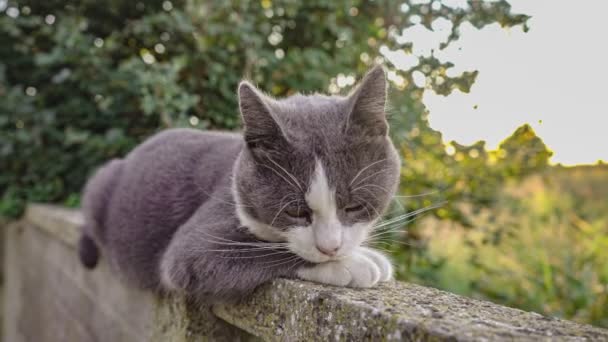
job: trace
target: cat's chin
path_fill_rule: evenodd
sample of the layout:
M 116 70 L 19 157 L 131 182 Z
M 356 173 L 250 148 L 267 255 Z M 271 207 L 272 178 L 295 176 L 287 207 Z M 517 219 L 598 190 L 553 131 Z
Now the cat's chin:
M 303 259 L 311 263 L 317 264 L 322 263 L 328 262 L 333 260 L 337 260 L 337 259 L 322 255 L 317 256 L 313 255 L 308 255 L 301 253 L 294 252 L 294 254 L 298 255 L 299 256 Z
M 333 256 L 328 256 L 313 250 L 308 251 L 301 251 L 296 248 L 295 249 L 293 245 L 289 250 L 303 259 L 311 263 L 318 264 L 334 261 L 338 261 L 346 259 L 352 254 L 356 252 L 357 248 L 353 250 L 347 252 L 343 252 L 337 255 Z

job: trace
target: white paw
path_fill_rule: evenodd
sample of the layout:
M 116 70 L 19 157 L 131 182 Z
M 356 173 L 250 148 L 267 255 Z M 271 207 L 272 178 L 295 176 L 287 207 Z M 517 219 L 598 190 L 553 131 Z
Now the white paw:
M 391 262 L 381 253 L 365 247 L 360 247 L 351 254 L 343 259 L 319 264 L 312 267 L 306 267 L 300 268 L 297 272 L 298 277 L 302 279 L 320 283 L 338 286 L 344 286 L 365 288 L 374 286 L 380 281 L 385 281 L 391 279 L 393 274 Z
M 393 266 L 389 258 L 382 253 L 373 249 L 366 247 L 360 247 L 359 250 L 361 252 L 374 261 L 380 270 L 380 282 L 388 281 L 393 279 L 394 271 Z

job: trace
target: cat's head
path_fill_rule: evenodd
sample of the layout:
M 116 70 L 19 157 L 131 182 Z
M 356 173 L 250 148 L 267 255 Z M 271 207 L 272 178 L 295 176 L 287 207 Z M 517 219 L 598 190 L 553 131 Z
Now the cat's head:
M 240 108 L 244 124 L 244 137 L 246 144 L 235 167 L 233 188 L 237 203 L 237 213 L 242 224 L 261 240 L 287 242 L 290 250 L 307 260 L 316 263 L 341 258 L 363 243 L 389 203 L 398 185 L 400 162 L 394 147 L 388 136 L 388 125 L 385 114 L 386 82 L 384 71 L 377 66 L 367 74 L 349 96 L 297 95 L 278 100 L 266 96 L 249 83 L 241 82 L 238 91 Z

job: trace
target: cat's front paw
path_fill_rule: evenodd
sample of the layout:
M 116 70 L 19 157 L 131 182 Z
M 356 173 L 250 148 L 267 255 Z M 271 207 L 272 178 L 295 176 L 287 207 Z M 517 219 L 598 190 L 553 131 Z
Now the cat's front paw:
M 380 276 L 379 281 L 383 282 L 392 280 L 394 275 L 394 269 L 392 264 L 389 258 L 382 253 L 371 248 L 365 247 L 360 247 L 358 250 L 372 260 L 380 270 Z
M 190 286 L 194 284 L 195 280 L 192 275 L 192 272 L 189 272 L 188 264 L 182 260 L 174 253 L 166 253 L 161 261 L 160 268 L 160 279 L 162 288 L 166 291 L 180 293 L 184 293 Z
M 364 247 L 360 247 L 348 256 L 342 259 L 319 264 L 309 267 L 300 268 L 297 272 L 297 276 L 302 279 L 320 283 L 338 286 L 343 286 L 365 288 L 372 287 L 380 281 L 386 281 L 392 279 L 393 271 L 392 265 L 386 256 L 372 249 Z

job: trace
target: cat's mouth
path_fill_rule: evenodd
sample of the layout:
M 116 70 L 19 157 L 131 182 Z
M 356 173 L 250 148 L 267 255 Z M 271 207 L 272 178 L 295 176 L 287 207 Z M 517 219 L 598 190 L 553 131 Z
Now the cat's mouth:
M 315 245 L 306 245 L 302 244 L 297 241 L 288 241 L 288 247 L 290 251 L 305 260 L 312 263 L 323 263 L 333 261 L 341 260 L 348 257 L 351 251 L 343 250 L 338 252 L 333 255 L 328 255 L 323 253 L 317 249 Z
M 299 256 L 303 259 L 309 262 L 314 263 L 323 263 L 335 260 L 338 260 L 334 257 L 332 257 L 321 255 L 312 255 L 308 253 L 300 253 L 294 252 L 295 254 Z

